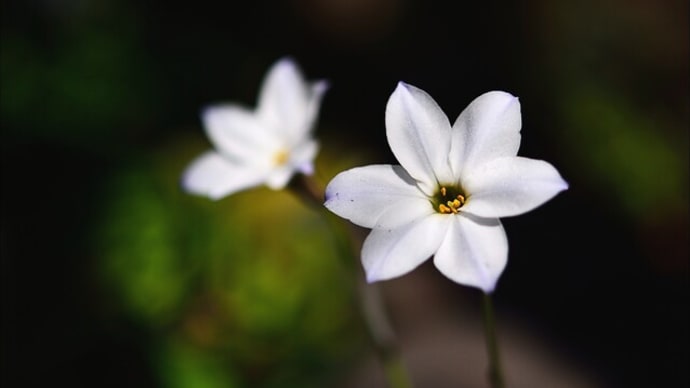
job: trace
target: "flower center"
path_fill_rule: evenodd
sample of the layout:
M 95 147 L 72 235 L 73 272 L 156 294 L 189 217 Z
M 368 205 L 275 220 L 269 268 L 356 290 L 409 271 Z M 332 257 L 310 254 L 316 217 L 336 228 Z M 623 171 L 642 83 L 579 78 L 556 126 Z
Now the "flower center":
M 275 153 L 273 157 L 273 161 L 275 165 L 279 166 L 283 165 L 288 162 L 289 158 L 289 154 L 286 150 L 282 149 Z
M 461 188 L 449 185 L 447 186 L 441 186 L 436 194 L 431 199 L 434 208 L 438 213 L 445 214 L 457 214 L 466 201 L 466 198 Z

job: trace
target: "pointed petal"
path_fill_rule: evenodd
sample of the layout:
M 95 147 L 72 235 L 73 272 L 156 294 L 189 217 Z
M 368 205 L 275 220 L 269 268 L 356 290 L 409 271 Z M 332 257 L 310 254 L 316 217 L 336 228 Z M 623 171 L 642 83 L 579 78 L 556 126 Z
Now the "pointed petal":
M 392 151 L 400 163 L 414 179 L 420 182 L 425 192 L 430 195 L 436 190 L 438 183 L 449 183 L 453 180 L 448 160 L 448 155 L 450 148 L 450 124 L 446 116 L 431 97 L 422 90 L 410 85 L 400 82 L 388 101 L 386 109 L 386 130 L 388 141 Z
M 378 227 L 394 227 L 411 221 L 423 215 L 433 213 L 433 209 L 429 201 L 417 187 L 414 180 L 409 176 L 401 166 L 381 165 L 373 165 L 364 167 L 355 168 L 342 172 L 332 179 L 326 189 L 326 200 L 324 205 L 332 212 L 360 226 L 369 228 Z M 398 215 L 390 214 L 392 211 Z
M 319 146 L 315 140 L 309 140 L 299 144 L 292 149 L 290 160 L 290 165 L 296 170 L 306 175 L 313 175 L 313 162 L 318 152 Z
M 450 163 L 456 176 L 462 176 L 463 172 L 475 166 L 498 157 L 511 156 L 516 156 L 520 143 L 521 116 L 520 109 L 520 104 L 517 98 L 508 93 L 493 90 L 476 98 L 460 115 L 453 125 Z
M 267 177 L 265 182 L 268 187 L 273 190 L 280 190 L 284 188 L 288 183 L 294 172 L 294 171 L 291 167 L 287 165 L 283 165 L 275 168 L 270 171 Z
M 279 147 L 276 141 L 256 119 L 253 113 L 237 105 L 226 104 L 207 107 L 202 113 L 202 118 L 206 132 L 214 146 L 220 153 L 234 161 L 255 164 L 267 164 L 270 160 L 270 154 Z
M 216 200 L 238 191 L 261 184 L 265 175 L 246 167 L 232 164 L 226 160 L 216 152 L 206 152 L 192 162 L 183 174 L 182 181 L 183 188 L 188 192 L 209 197 Z
M 568 188 L 568 184 L 563 180 L 556 169 L 550 164 L 544 161 L 520 157 L 509 157 L 505 158 L 499 158 L 480 166 L 469 174 L 463 181 L 463 186 L 468 194 L 468 200 L 461 210 L 483 217 L 504 217 L 518 215 L 529 211 L 541 205 L 562 191 Z
M 318 116 L 324 94 L 328 90 L 329 86 L 327 81 L 322 80 L 312 83 L 309 89 L 310 93 L 308 97 L 307 108 L 305 114 L 304 121 L 301 125 L 297 125 L 294 130 L 293 137 L 296 141 L 307 138 L 311 132 L 314 126 Z
M 452 220 L 444 239 L 434 257 L 434 263 L 440 272 L 450 279 L 460 284 L 478 288 L 488 293 L 493 291 L 496 283 L 507 263 L 508 248 L 507 237 L 499 219 L 484 219 L 461 213 L 457 215 L 449 216 Z
M 259 96 L 257 114 L 265 125 L 273 131 L 275 135 L 287 143 L 291 143 L 304 137 L 309 132 L 318 112 L 321 99 L 327 87 L 326 82 L 318 82 L 310 85 L 306 82 L 299 69 L 291 58 L 283 58 L 272 66 L 263 82 Z
M 395 228 L 373 229 L 364 242 L 362 250 L 362 261 L 366 274 L 368 282 L 391 279 L 410 272 L 430 257 L 438 248 L 445 234 L 448 222 L 451 217 L 435 213 L 421 218 L 405 225 Z

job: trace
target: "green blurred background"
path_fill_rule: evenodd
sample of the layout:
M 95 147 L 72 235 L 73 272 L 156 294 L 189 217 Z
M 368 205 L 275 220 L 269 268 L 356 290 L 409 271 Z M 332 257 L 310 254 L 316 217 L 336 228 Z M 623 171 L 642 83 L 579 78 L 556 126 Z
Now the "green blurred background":
M 209 146 L 197 116 L 205 104 L 229 100 L 253 106 L 262 75 L 277 58 L 292 55 L 310 79 L 325 78 L 331 82 L 316 132 L 323 145 L 316 166 L 322 184 L 339 170 L 362 164 L 395 162 L 384 137 L 384 104 L 400 79 L 428 91 L 453 120 L 473 98 L 488 90 L 503 89 L 520 97 L 524 117 L 521 155 L 551 161 L 570 184 L 569 190 L 534 212 L 504 221 L 511 245 L 509 264 L 495 295 L 499 316 L 516 316 L 533 332 L 593 374 L 602 387 L 687 386 L 688 184 L 688 1 L 460 2 L 397 0 L 323 0 L 192 2 L 49 0 L 3 1 L 0 44 L 0 122 L 2 130 L 2 379 L 4 387 L 37 385 L 177 387 L 301 387 L 344 386 L 371 351 L 351 289 L 351 263 L 344 263 L 334 248 L 334 239 L 319 213 L 288 194 L 256 189 L 216 202 L 183 194 L 177 181 L 186 164 Z M 389 296 L 414 286 L 409 279 L 422 279 L 450 304 L 468 303 L 475 312 L 475 292 L 450 283 L 426 264 L 415 274 L 382 285 Z

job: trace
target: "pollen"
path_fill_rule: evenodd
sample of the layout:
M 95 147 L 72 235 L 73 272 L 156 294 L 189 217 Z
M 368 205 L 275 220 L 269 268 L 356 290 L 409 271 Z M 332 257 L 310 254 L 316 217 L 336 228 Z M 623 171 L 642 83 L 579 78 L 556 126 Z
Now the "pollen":
M 287 163 L 289 159 L 289 153 L 285 150 L 282 149 L 280 150 L 274 154 L 273 158 L 273 162 L 278 166 L 283 165 Z
M 460 189 L 456 187 L 452 187 L 441 186 L 439 190 L 432 200 L 432 202 L 439 213 L 444 214 L 455 214 L 459 213 L 459 209 L 465 204 L 466 200 L 465 196 L 462 194 Z
M 449 207 L 443 204 L 441 204 L 440 203 L 439 208 L 440 213 L 447 214 L 453 212 L 457 213 L 457 210 Z

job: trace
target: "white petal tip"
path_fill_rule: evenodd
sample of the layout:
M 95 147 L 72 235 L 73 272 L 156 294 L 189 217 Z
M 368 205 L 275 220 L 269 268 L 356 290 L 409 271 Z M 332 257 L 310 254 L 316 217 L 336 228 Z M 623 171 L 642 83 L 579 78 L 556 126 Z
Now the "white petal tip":
M 489 104 L 496 107 L 502 107 L 503 110 L 506 110 L 511 107 L 517 106 L 519 111 L 520 106 L 520 102 L 518 97 L 508 92 L 496 90 L 497 91 L 490 91 L 483 94 L 476 98 L 473 103 L 481 102 L 484 104 Z
M 452 277 L 447 274 L 442 272 L 442 274 L 452 281 L 456 283 L 461 285 L 478 289 L 487 294 L 490 294 L 494 292 L 498 278 L 490 282 L 484 283 L 480 280 L 476 279 L 457 279 Z
M 312 91 L 317 95 L 323 94 L 326 91 L 331 87 L 330 82 L 327 80 L 319 80 L 315 82 L 314 82 L 312 86 Z
M 313 175 L 314 171 L 314 168 L 312 164 L 311 163 L 309 164 L 303 165 L 298 167 L 297 170 L 304 175 L 309 176 Z
M 569 189 L 569 185 L 566 181 L 562 180 L 562 184 L 561 191 L 564 191 Z
M 503 98 L 507 100 L 514 100 L 518 102 L 519 98 L 512 94 L 506 91 L 494 90 L 495 91 L 490 91 L 483 94 L 481 97 L 486 96 L 484 97 Z
M 554 182 L 554 187 L 555 185 L 553 197 L 554 196 L 555 196 L 559 193 L 565 191 L 569 189 L 569 185 L 560 175 L 557 171 L 553 168 L 557 177 L 557 182 Z
M 409 96 L 409 98 L 412 98 L 412 94 L 416 91 L 421 91 L 420 89 L 414 86 L 409 84 L 402 81 L 399 81 L 393 93 L 393 95 L 398 94 L 402 94 L 405 96 Z M 421 92 L 425 94 L 427 93 L 423 92 Z
M 193 195 L 204 197 L 214 201 L 218 201 L 227 195 L 215 193 L 203 190 L 196 188 L 189 182 L 189 178 L 185 176 L 181 180 L 180 184 L 181 190 L 188 194 Z
M 225 197 L 225 195 L 219 195 L 211 193 L 210 193 L 206 195 L 206 197 L 213 201 L 218 201 Z
M 198 171 L 193 171 L 189 168 L 183 175 L 180 180 L 180 186 L 181 190 L 188 194 L 204 197 L 214 201 L 217 201 L 229 195 L 225 192 L 215 191 L 209 188 L 203 187 L 203 185 L 198 182 L 198 176 L 193 175 L 198 173 Z
M 373 273 L 369 272 L 367 273 L 366 274 L 366 281 L 369 285 L 370 284 L 380 281 L 381 280 L 384 280 L 379 277 L 374 275 Z
M 396 87 L 395 93 L 396 92 L 405 90 L 403 91 L 405 91 L 409 93 L 411 89 L 417 89 L 417 88 L 403 81 L 399 81 Z
M 273 67 L 275 68 L 280 67 L 291 67 L 295 68 L 297 67 L 296 62 L 292 56 L 285 56 L 283 57 L 282 57 L 274 63 Z
M 235 106 L 232 104 L 216 103 L 214 104 L 206 105 L 201 108 L 200 113 L 201 118 L 205 121 L 210 115 L 216 112 L 220 109 Z
M 279 191 L 285 188 L 287 184 L 287 182 L 276 180 L 270 179 L 265 182 L 265 186 L 272 190 L 277 191 Z

